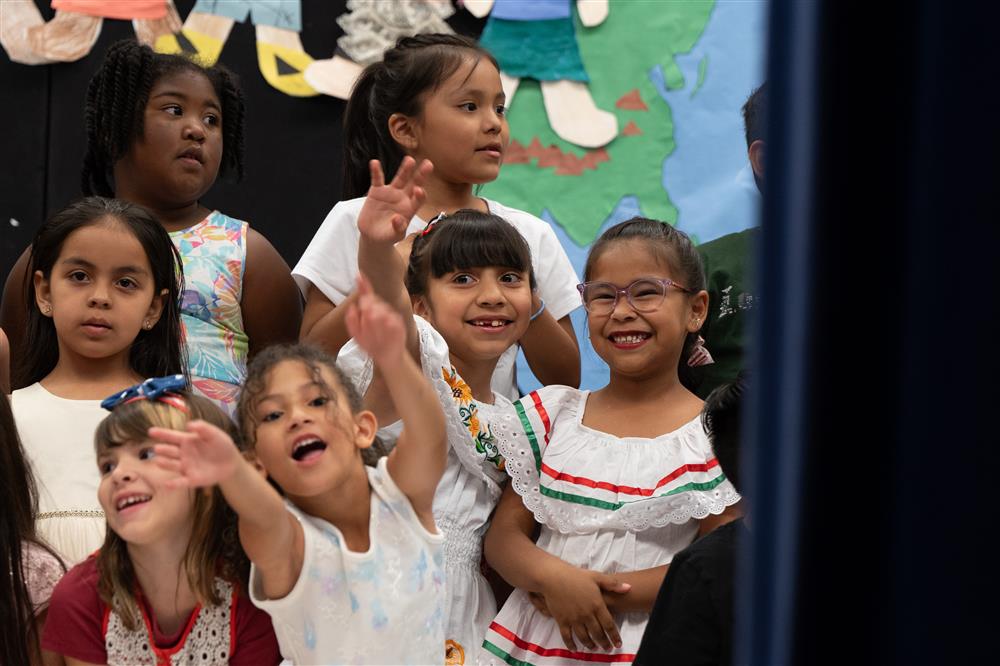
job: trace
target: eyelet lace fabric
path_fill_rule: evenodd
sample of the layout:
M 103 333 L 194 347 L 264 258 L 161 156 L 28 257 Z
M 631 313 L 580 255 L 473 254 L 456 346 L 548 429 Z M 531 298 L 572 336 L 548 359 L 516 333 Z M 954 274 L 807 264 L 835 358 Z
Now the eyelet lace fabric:
M 338 39 L 338 46 L 355 62 L 365 65 L 381 60 L 385 51 L 393 46 L 400 37 L 412 36 L 423 33 L 453 33 L 452 29 L 444 20 L 455 12 L 449 0 L 391 0 L 349 0 L 347 4 L 348 13 L 340 16 L 336 21 L 346 34 Z
M 233 600 L 233 585 L 216 577 L 215 588 L 222 601 L 218 606 L 200 607 L 196 620 L 187 634 L 181 638 L 183 645 L 169 657 L 170 666 L 179 666 L 193 664 L 226 664 L 231 654 L 230 629 Z M 135 602 L 135 611 L 143 621 L 134 631 L 127 629 L 117 614 L 109 612 L 105 637 L 108 666 L 157 666 L 162 663 L 154 647 L 149 626 L 149 619 L 139 612 L 139 604 Z
M 520 420 L 507 416 L 498 425 L 500 448 L 507 461 L 507 470 L 514 488 L 537 521 L 565 534 L 583 534 L 606 529 L 641 531 L 719 514 L 741 498 L 718 466 L 698 418 L 672 432 L 653 439 L 617 437 L 582 426 L 581 420 L 587 394 L 567 387 L 547 387 L 539 390 L 536 404 L 529 395 L 518 402 L 524 412 Z M 548 419 L 550 429 L 541 425 Z

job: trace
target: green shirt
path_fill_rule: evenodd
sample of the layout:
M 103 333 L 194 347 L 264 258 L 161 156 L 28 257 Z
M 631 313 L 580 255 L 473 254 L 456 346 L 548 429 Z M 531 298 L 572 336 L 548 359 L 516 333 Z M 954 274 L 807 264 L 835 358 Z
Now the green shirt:
M 711 364 L 693 368 L 697 384 L 697 394 L 704 399 L 715 388 L 735 379 L 740 370 L 745 369 L 744 354 L 749 332 L 748 311 L 754 307 L 754 293 L 751 262 L 754 256 L 754 246 L 759 235 L 759 226 L 743 231 L 726 235 L 698 247 L 705 267 L 709 297 L 709 313 L 701 332 L 706 348 L 715 361 Z

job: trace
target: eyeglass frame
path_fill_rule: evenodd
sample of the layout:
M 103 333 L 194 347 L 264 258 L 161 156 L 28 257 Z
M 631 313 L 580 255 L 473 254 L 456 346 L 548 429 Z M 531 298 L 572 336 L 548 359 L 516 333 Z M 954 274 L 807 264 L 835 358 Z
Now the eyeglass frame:
M 589 286 L 598 285 L 607 285 L 615 290 L 615 299 L 607 314 L 613 313 L 617 307 L 622 295 L 624 295 L 629 306 L 637 313 L 651 312 L 660 307 L 667 294 L 670 287 L 691 295 L 694 291 L 668 278 L 640 277 L 622 288 L 612 283 L 604 281 L 590 281 L 577 284 L 577 289 L 580 294 L 582 303 L 589 314 L 591 310 L 585 298 L 585 291 Z M 653 309 L 639 309 L 632 300 L 629 290 L 636 284 L 645 281 L 661 284 L 664 290 L 661 300 Z

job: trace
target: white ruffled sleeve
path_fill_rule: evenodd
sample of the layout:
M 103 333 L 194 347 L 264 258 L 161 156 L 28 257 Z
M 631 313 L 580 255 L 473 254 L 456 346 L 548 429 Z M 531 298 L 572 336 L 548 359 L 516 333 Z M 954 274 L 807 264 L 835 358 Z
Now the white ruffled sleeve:
M 499 438 L 513 487 L 537 521 L 563 533 L 588 533 L 601 529 L 637 531 L 718 515 L 741 498 L 720 468 L 698 417 L 674 431 L 655 438 L 619 438 L 581 425 L 587 393 L 564 387 L 546 387 L 521 399 L 516 405 L 520 425 Z
M 448 346 L 442 336 L 422 317 L 413 315 L 419 339 L 421 368 L 437 394 L 446 418 L 446 432 L 450 448 L 468 471 L 487 482 L 491 493 L 497 500 L 501 489 L 498 481 L 503 478 L 504 461 L 497 444 L 494 423 L 513 411 L 508 400 L 495 394 L 496 405 L 481 407 L 472 397 L 471 391 L 452 366 Z M 368 390 L 374 373 L 374 364 L 352 339 L 342 349 L 337 361 L 338 365 L 348 376 L 362 395 Z M 398 431 L 398 425 L 385 425 L 385 430 Z

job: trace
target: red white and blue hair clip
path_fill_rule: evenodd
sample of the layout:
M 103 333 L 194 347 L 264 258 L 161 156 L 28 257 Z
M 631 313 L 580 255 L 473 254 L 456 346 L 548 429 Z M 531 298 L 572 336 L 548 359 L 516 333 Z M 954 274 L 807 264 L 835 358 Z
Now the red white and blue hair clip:
M 176 408 L 186 413 L 189 411 L 186 403 L 179 393 L 187 388 L 187 380 L 183 374 L 177 374 L 162 377 L 150 378 L 104 399 L 99 405 L 110 412 L 119 406 L 143 399 L 158 401 Z

